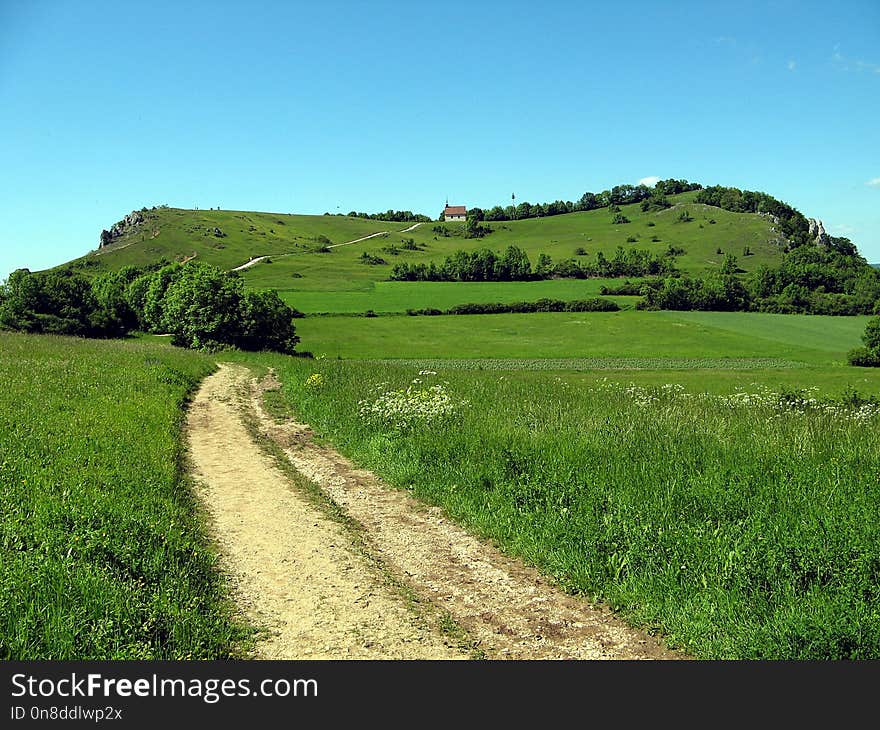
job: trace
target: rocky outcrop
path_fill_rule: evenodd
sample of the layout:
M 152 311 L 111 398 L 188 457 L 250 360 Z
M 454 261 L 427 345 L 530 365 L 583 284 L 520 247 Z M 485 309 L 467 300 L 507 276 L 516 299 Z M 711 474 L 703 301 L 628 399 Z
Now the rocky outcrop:
M 826 232 L 823 224 L 821 220 L 812 218 L 808 218 L 808 236 L 814 241 L 817 246 L 826 247 L 830 244 L 830 237 Z
M 102 230 L 100 237 L 99 249 L 111 244 L 124 235 L 134 230 L 147 220 L 144 210 L 133 211 L 118 222 L 112 225 L 110 229 Z

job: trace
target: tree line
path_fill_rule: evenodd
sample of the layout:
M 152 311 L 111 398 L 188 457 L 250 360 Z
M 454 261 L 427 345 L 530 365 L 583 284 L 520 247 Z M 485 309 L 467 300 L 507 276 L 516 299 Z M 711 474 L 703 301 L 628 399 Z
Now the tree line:
M 585 299 L 568 301 L 548 298 L 543 298 L 532 302 L 488 303 L 470 303 L 457 305 L 445 310 L 433 308 L 413 309 L 406 309 L 406 315 L 413 316 L 461 315 L 517 313 L 558 312 L 606 312 L 619 311 L 620 307 L 616 302 L 597 297 Z
M 563 201 L 559 200 L 542 204 L 525 202 L 504 207 L 498 205 L 488 209 L 476 207 L 468 210 L 468 218 L 472 217 L 477 221 L 506 221 L 551 216 L 643 202 L 651 199 L 663 200 L 665 196 L 701 189 L 703 185 L 685 180 L 668 179 L 659 181 L 653 186 L 622 184 L 597 193 L 587 191 L 576 201 Z
M 283 302 L 275 291 L 245 292 L 243 280 L 234 272 L 227 272 L 205 263 L 189 262 L 185 264 L 154 265 L 143 267 L 128 266 L 116 271 L 88 277 L 69 269 L 34 272 L 19 268 L 0 289 L 0 328 L 28 332 L 102 338 L 122 337 L 134 330 L 172 334 L 172 344 L 187 348 L 212 350 L 230 347 L 254 351 L 269 350 L 291 354 L 299 340 L 292 319 L 301 315 Z
M 702 277 L 682 276 L 665 278 L 645 285 L 641 291 L 643 298 L 637 306 L 642 309 L 696 310 L 717 311 L 750 311 L 836 315 L 880 314 L 880 272 L 867 264 L 863 257 L 817 246 L 800 246 L 786 253 L 781 264 L 776 267 L 762 266 L 744 277 L 736 276 L 736 257 L 729 256 L 721 270 Z
M 530 281 L 557 278 L 598 278 L 632 277 L 669 275 L 677 272 L 674 263 L 674 257 L 654 254 L 646 250 L 618 247 L 612 258 L 607 258 L 601 251 L 596 253 L 595 262 L 579 261 L 572 258 L 554 262 L 548 254 L 541 253 L 534 265 L 523 250 L 515 246 L 508 246 L 502 255 L 485 248 L 472 251 L 458 250 L 451 254 L 438 266 L 435 262 L 425 263 L 397 263 L 389 276 L 392 281 Z
M 349 217 L 392 222 L 431 222 L 432 219 L 428 216 L 410 211 L 399 211 L 390 209 L 383 213 L 370 213 L 351 211 L 346 215 Z M 328 212 L 324 215 L 330 215 Z

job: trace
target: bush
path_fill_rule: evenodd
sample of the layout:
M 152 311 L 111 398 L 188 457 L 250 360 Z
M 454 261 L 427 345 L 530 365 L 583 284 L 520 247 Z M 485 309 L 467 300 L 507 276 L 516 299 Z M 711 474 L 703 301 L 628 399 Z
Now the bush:
M 300 338 L 296 335 L 292 319 L 304 315 L 292 309 L 281 300 L 276 291 L 246 292 L 240 304 L 240 313 L 241 331 L 233 344 L 245 350 L 256 351 L 267 350 L 291 354 Z
M 611 222 L 615 225 L 622 224 L 626 224 L 631 221 L 623 214 L 618 212 L 613 217 Z
M 865 347 L 859 347 L 850 351 L 847 356 L 848 363 L 852 366 L 867 367 L 880 367 L 880 352 L 870 350 Z
M 365 251 L 364 251 L 359 258 L 359 262 L 369 265 L 383 265 L 387 263 L 386 260 L 378 256 Z

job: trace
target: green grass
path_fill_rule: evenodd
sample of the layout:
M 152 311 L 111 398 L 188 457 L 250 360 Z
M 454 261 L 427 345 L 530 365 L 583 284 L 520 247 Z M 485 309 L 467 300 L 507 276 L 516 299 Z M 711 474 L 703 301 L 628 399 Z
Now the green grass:
M 331 216 L 298 215 L 265 212 L 197 210 L 168 208 L 146 212 L 147 221 L 105 249 L 93 252 L 75 261 L 81 264 L 88 263 L 86 270 L 115 270 L 126 265 L 144 265 L 164 258 L 173 261 L 196 254 L 197 259 L 229 270 L 245 263 L 252 257 L 295 253 L 300 255 L 319 246 L 318 237 L 323 235 L 333 244 L 347 242 L 385 229 L 389 224 L 370 220 Z M 227 236 L 219 238 L 212 235 L 216 226 Z M 311 254 L 319 258 L 323 254 Z
M 751 313 L 707 313 L 623 311 L 608 313 L 546 313 L 420 317 L 390 316 L 373 318 L 353 317 L 308 317 L 297 321 L 297 331 L 301 338 L 300 348 L 318 356 L 352 358 L 581 358 L 585 357 L 722 358 L 775 358 L 819 365 L 842 364 L 847 350 L 857 345 L 868 317 L 832 317 Z
M 599 296 L 602 285 L 617 285 L 621 280 L 605 279 L 589 279 L 585 280 L 564 279 L 528 282 L 376 282 L 364 291 L 286 291 L 281 293 L 282 300 L 304 313 L 363 313 L 369 310 L 379 313 L 402 313 L 409 309 L 422 309 L 427 308 L 448 309 L 458 304 L 473 303 L 533 301 L 543 298 L 561 299 L 567 301 Z M 632 306 L 638 298 L 630 296 L 610 296 L 604 297 L 617 302 L 621 307 Z
M 361 465 L 380 473 L 388 482 L 446 510 L 455 519 L 553 576 L 568 589 L 607 601 L 633 623 L 663 632 L 668 641 L 700 658 L 833 659 L 880 658 L 880 498 L 875 487 L 880 467 L 880 415 L 854 421 L 850 411 L 808 410 L 805 414 L 780 407 L 778 395 L 747 404 L 726 398 L 685 396 L 671 388 L 626 389 L 604 385 L 593 375 L 559 376 L 547 372 L 509 373 L 439 369 L 437 375 L 417 375 L 416 366 L 261 357 L 279 371 L 289 407 Z M 384 391 L 426 386 L 441 382 L 458 412 L 435 422 L 412 420 L 402 429 L 393 425 L 401 420 L 364 419 L 358 409 Z M 324 374 L 322 387 L 304 385 L 313 371 Z
M 180 431 L 183 406 L 199 380 L 214 369 L 213 359 L 156 342 L 87 341 L 68 338 L 0 333 L 0 506 L 0 659 L 35 660 L 227 658 L 236 655 L 249 633 L 232 618 L 202 527 L 202 520 L 185 479 Z

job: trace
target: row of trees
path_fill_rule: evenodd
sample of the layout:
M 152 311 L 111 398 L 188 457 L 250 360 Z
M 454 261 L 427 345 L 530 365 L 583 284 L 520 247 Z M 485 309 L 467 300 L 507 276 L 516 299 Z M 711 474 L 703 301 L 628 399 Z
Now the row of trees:
M 487 314 L 518 313 L 559 312 L 604 312 L 619 311 L 620 307 L 616 302 L 596 297 L 587 299 L 566 301 L 557 299 L 543 298 L 532 302 L 488 303 L 471 303 L 456 305 L 446 310 L 442 310 L 434 308 L 414 309 L 406 309 L 407 315 L 414 316 L 458 315 Z
M 393 222 L 430 222 L 432 219 L 428 216 L 410 211 L 399 211 L 390 209 L 383 213 L 375 213 L 369 214 L 364 212 L 350 211 L 346 216 L 351 217 Z
M 251 351 L 270 350 L 291 354 L 298 340 L 293 322 L 298 313 L 283 302 L 275 291 L 245 292 L 243 281 L 238 275 L 203 263 L 190 263 L 140 268 L 132 266 L 90 278 L 71 270 L 59 270 L 33 273 L 24 268 L 14 272 L 0 291 L 0 327 L 19 331 L 91 337 L 121 337 L 134 330 L 171 334 L 174 345 L 195 349 L 217 349 L 229 346 Z
M 554 263 L 549 254 L 541 253 L 534 266 L 526 253 L 516 246 L 509 246 L 502 255 L 485 248 L 474 251 L 457 250 L 446 258 L 439 266 L 435 263 L 400 263 L 394 266 L 389 279 L 399 281 L 524 281 L 557 278 L 635 277 L 672 274 L 676 272 L 673 257 L 654 254 L 646 250 L 617 248 L 614 256 L 609 259 L 601 251 L 597 252 L 595 262 L 580 261 L 570 258 Z

